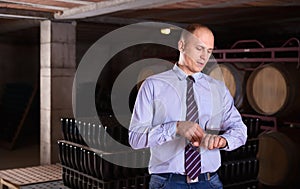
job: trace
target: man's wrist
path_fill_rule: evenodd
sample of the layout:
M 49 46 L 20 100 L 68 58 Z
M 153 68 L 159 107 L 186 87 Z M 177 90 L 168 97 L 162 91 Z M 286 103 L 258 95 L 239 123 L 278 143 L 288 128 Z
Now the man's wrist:
M 219 149 L 224 149 L 228 147 L 228 143 L 225 137 L 221 136 L 220 136 L 223 140 L 224 138 L 225 144 L 225 145 Z

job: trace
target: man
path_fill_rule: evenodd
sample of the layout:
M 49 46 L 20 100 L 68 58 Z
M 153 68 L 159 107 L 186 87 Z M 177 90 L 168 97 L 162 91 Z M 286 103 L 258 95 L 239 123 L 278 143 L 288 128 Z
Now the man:
M 220 150 L 232 150 L 237 148 L 245 143 L 247 138 L 246 127 L 243 123 L 240 115 L 234 106 L 233 100 L 228 90 L 222 82 L 215 80 L 201 72 L 208 61 L 214 46 L 214 38 L 213 34 L 209 28 L 205 26 L 197 24 L 192 24 L 184 30 L 178 43 L 178 47 L 180 54 L 178 62 L 174 65 L 173 69 L 150 77 L 146 79 L 139 91 L 133 112 L 129 130 L 129 141 L 131 146 L 135 149 L 145 148 L 150 147 L 151 155 L 149 165 L 149 170 L 151 177 L 149 185 L 151 189 L 163 188 L 168 189 L 199 188 L 203 189 L 212 188 L 222 188 L 222 184 L 216 172 L 221 165 Z M 224 131 L 223 134 L 210 131 Z

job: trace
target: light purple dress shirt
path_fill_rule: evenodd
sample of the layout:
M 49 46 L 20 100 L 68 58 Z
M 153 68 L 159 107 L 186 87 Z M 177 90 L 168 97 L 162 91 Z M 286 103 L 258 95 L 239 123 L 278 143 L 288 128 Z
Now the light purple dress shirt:
M 186 117 L 186 92 L 187 84 L 186 79 L 187 75 L 175 64 L 173 69 L 159 74 L 148 77 L 144 82 L 138 93 L 129 128 L 129 141 L 132 148 L 137 149 L 146 148 L 150 147 L 151 154 L 149 164 L 149 173 L 170 173 L 185 174 L 184 163 L 184 157 L 185 147 L 188 141 L 183 137 L 176 134 L 176 125 L 177 121 L 185 121 Z M 216 80 L 200 72 L 192 75 L 195 79 L 194 87 L 195 100 L 199 110 L 199 125 L 204 129 L 208 130 L 225 131 L 222 135 L 227 141 L 227 147 L 223 150 L 233 150 L 246 143 L 247 135 L 247 131 L 246 127 L 242 121 L 241 117 L 234 105 L 233 99 L 228 90 L 223 82 Z M 219 149 L 209 150 L 201 146 L 201 173 L 214 172 L 220 167 L 221 163 L 220 153 Z

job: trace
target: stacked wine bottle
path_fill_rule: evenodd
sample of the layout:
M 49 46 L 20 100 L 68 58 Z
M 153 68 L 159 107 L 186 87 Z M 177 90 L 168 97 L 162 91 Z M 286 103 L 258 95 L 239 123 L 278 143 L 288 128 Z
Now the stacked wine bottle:
M 221 180 L 222 180 L 225 189 L 253 189 L 258 188 L 258 182 L 257 177 L 259 168 L 257 156 L 258 150 L 258 136 L 260 132 L 262 132 L 261 128 L 260 128 L 262 120 L 260 118 L 248 117 L 243 117 L 243 121 L 247 127 L 248 140 L 247 140 L 246 144 L 233 151 L 227 151 L 223 150 L 221 151 L 222 163 L 221 167 L 218 172 Z
M 121 143 L 128 146 L 128 130 L 120 125 L 112 116 L 102 117 L 101 124 L 95 124 L 68 118 L 61 118 L 62 131 L 64 140 L 58 140 L 59 150 L 59 155 L 63 170 L 63 181 L 65 185 L 73 189 L 144 189 L 148 188 L 149 177 L 147 168 L 131 168 L 134 167 L 139 167 L 139 165 L 132 165 L 132 163 L 139 163 L 141 165 L 146 165 L 149 160 L 149 154 L 148 150 L 133 150 L 129 148 L 126 150 L 118 151 L 116 143 Z M 131 166 L 124 166 L 115 164 L 110 161 L 118 158 L 131 163 Z

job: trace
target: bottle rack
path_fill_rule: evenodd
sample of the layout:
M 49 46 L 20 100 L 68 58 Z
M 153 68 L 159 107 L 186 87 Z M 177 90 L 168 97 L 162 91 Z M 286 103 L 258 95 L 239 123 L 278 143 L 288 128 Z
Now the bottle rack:
M 144 176 L 138 176 L 130 178 L 124 179 L 119 179 L 111 181 L 105 181 L 95 178 L 83 173 L 69 167 L 63 166 L 63 178 L 65 185 L 66 185 L 71 188 L 90 189 L 146 189 L 149 181 L 148 182 L 148 177 Z
M 224 189 L 247 189 L 251 188 L 253 189 L 258 188 L 258 181 L 257 179 L 259 167 L 259 159 L 257 158 L 258 148 L 259 142 L 258 137 L 260 134 L 270 130 L 277 130 L 277 121 L 275 117 L 269 117 L 257 115 L 242 114 L 243 121 L 247 127 L 247 131 L 248 137 L 246 144 L 233 151 L 227 151 L 221 150 L 222 164 L 218 172 L 218 173 L 224 185 Z
M 65 185 L 73 189 L 95 189 L 109 189 L 122 188 L 127 189 L 142 188 L 147 188 L 149 177 L 147 168 L 132 168 L 116 165 L 107 160 L 117 157 L 121 157 L 124 161 L 129 160 L 135 162 L 143 162 L 143 164 L 147 164 L 149 156 L 148 150 L 133 150 L 121 151 L 114 148 L 114 141 L 106 135 L 109 135 L 119 142 L 127 144 L 129 143 L 124 139 L 129 131 L 121 129 L 117 122 L 116 123 L 110 115 L 102 120 L 104 120 L 101 125 L 99 123 L 98 125 L 91 123 L 79 121 L 72 118 L 61 118 L 63 136 L 65 140 L 58 140 L 59 152 L 59 156 L 63 169 L 63 181 Z
M 83 145 L 88 146 L 95 149 L 99 149 L 105 151 L 115 150 L 113 148 L 114 140 L 127 146 L 129 146 L 128 139 L 128 131 L 118 123 L 116 119 L 109 115 L 101 118 L 101 124 L 96 124 L 84 121 L 76 120 L 72 118 L 61 118 L 62 131 L 64 139 L 68 141 Z

